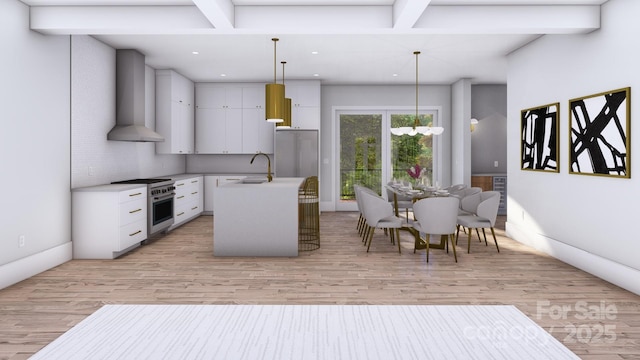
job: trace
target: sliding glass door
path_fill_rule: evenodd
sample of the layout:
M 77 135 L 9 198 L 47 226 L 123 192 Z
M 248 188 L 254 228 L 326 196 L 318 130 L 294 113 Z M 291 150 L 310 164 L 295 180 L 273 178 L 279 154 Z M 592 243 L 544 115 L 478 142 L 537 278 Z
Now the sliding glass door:
M 361 112 L 343 111 L 338 114 L 338 141 L 339 145 L 338 198 L 335 210 L 344 210 L 353 211 L 357 210 L 353 186 L 357 184 L 373 189 L 379 193 L 386 169 L 382 169 L 386 162 L 382 158 L 386 148 L 383 144 L 384 138 L 382 130 L 384 126 L 383 122 L 384 114 L 380 112 Z
M 408 110 L 373 110 L 369 111 L 355 110 L 341 110 L 336 113 L 337 125 L 337 162 L 336 211 L 353 211 L 357 210 L 353 185 L 358 184 L 369 188 L 383 195 L 384 185 L 394 179 L 408 181 L 412 183 L 419 182 L 430 183 L 433 178 L 433 136 L 413 135 L 394 136 L 390 131 L 390 127 L 413 126 L 415 114 Z M 427 111 L 419 115 L 420 125 L 432 125 L 437 116 L 435 111 Z M 408 170 L 417 165 L 422 169 L 421 178 L 415 179 L 410 176 Z

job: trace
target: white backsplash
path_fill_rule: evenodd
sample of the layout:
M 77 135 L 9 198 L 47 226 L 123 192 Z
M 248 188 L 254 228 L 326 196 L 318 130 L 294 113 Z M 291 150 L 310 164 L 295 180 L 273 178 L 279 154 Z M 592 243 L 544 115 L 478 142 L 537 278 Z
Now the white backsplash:
M 138 178 L 147 178 L 182 173 L 186 170 L 185 155 L 156 155 L 155 150 L 155 143 L 149 142 L 143 143 L 115 141 L 107 141 L 107 134 L 115 124 L 115 49 L 89 36 L 72 36 L 72 103 L 71 126 L 72 130 L 71 183 L 72 188 L 105 184 L 114 181 Z M 154 69 L 146 67 L 146 110 L 145 125 L 155 129 L 155 80 Z

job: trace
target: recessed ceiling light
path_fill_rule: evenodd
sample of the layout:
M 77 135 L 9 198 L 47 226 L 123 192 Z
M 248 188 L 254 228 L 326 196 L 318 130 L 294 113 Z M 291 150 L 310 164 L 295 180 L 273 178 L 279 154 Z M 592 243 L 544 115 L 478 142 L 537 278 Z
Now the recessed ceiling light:
M 192 54 L 197 55 L 200 53 L 197 51 L 192 51 Z
M 396 73 L 395 73 L 391 76 L 396 77 L 399 75 Z
M 312 51 L 311 54 L 316 55 L 318 54 L 318 51 Z
M 314 78 L 315 77 L 321 76 L 320 75 L 316 73 L 317 74 L 313 74 Z
M 227 75 L 223 73 L 219 75 L 222 77 L 226 77 Z

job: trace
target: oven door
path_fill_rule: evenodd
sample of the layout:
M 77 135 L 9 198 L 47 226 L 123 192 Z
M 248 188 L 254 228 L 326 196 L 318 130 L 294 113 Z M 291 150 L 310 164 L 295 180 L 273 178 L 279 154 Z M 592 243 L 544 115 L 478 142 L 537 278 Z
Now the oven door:
M 149 230 L 149 234 L 151 235 L 168 228 L 174 223 L 174 193 L 160 196 L 152 196 L 151 200 L 150 209 Z

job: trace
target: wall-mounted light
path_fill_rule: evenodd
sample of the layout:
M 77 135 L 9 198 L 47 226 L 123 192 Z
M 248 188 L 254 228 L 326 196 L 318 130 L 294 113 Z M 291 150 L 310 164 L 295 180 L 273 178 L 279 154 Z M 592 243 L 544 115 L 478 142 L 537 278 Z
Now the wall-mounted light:
M 470 129 L 472 133 L 474 131 L 477 124 L 479 123 L 477 119 L 476 118 L 472 118 L 470 121 Z

